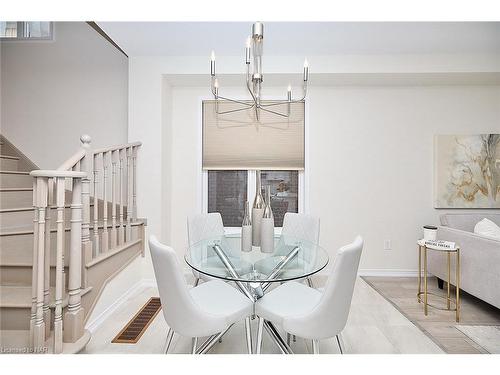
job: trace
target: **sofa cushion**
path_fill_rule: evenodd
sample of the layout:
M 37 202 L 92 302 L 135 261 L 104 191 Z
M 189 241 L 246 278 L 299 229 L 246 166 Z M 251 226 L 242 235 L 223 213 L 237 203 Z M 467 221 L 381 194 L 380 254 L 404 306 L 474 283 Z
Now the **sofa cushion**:
M 482 236 L 500 240 L 500 227 L 490 220 L 486 218 L 484 218 L 475 225 L 474 229 L 474 233 L 475 233 Z

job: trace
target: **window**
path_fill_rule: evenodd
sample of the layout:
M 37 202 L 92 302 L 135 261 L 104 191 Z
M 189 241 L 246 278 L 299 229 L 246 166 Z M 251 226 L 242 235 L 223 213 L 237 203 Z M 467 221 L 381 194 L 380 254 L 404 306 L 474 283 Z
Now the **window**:
M 255 171 L 229 170 L 207 170 L 208 178 L 207 185 L 207 208 L 208 212 L 220 212 L 225 227 L 237 227 L 241 226 L 244 214 L 244 209 L 245 201 L 248 200 L 251 208 L 255 194 Z M 266 185 L 271 185 L 271 205 L 275 220 L 275 227 L 282 227 L 283 223 L 283 219 L 286 212 L 299 212 L 299 171 L 261 171 L 262 194 L 264 195 L 264 189 Z
M 271 206 L 275 220 L 275 227 L 282 227 L 283 223 L 283 219 L 286 212 L 298 212 L 298 175 L 299 171 L 261 171 L 261 183 L 263 187 L 270 185 L 271 187 Z
M 244 206 L 247 198 L 248 175 L 247 171 L 211 171 L 208 171 L 208 212 L 220 212 L 222 217 L 223 221 L 225 227 L 234 227 L 241 226 L 244 214 Z
M 52 39 L 53 31 L 53 27 L 52 22 L 38 22 L 6 21 L 0 21 L 0 38 L 3 40 L 48 40 Z

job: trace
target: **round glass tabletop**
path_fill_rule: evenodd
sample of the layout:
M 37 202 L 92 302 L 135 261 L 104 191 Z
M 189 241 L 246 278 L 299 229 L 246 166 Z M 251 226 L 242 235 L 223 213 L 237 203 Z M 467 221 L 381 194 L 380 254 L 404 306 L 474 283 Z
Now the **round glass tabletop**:
M 187 250 L 185 260 L 190 267 L 203 274 L 216 278 L 233 281 L 259 283 L 278 282 L 304 278 L 316 273 L 325 267 L 328 263 L 328 254 L 324 249 L 317 245 L 301 239 L 288 236 L 281 236 L 272 253 L 262 253 L 258 247 L 254 247 L 251 252 L 242 252 L 241 247 L 241 240 L 237 238 L 228 238 L 222 236 L 205 239 L 190 246 Z

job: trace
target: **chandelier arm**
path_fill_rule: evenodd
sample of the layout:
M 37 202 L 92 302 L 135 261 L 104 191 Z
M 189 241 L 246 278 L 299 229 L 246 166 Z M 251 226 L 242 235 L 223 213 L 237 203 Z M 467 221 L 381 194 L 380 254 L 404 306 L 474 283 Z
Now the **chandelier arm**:
M 252 104 L 241 101 L 236 100 L 220 96 L 219 94 L 216 98 L 228 101 L 239 104 L 247 106 L 246 110 L 254 106 L 256 104 L 252 103 Z
M 247 110 L 253 107 L 253 104 L 251 107 L 235 109 L 233 110 L 224 111 L 220 112 L 216 111 L 216 114 L 220 115 L 232 113 L 236 112 L 243 111 Z
M 287 118 L 289 117 L 289 115 L 280 113 L 275 111 L 274 111 L 264 108 L 261 107 L 260 109 L 267 112 L 281 116 Z
M 246 85 L 249 92 L 252 97 L 254 104 L 252 105 L 256 105 L 257 103 L 256 97 L 255 96 L 250 87 L 250 67 L 248 63 L 247 65 L 247 80 Z
M 283 101 L 279 103 L 273 103 L 265 104 L 261 104 L 261 108 L 264 107 L 268 107 L 280 105 L 284 105 L 294 103 L 299 103 L 304 102 L 304 99 L 297 99 L 299 100 Z

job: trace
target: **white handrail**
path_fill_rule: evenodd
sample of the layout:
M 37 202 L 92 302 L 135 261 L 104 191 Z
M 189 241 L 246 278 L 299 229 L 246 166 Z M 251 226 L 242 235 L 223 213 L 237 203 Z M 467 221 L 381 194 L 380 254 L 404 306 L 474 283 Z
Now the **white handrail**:
M 65 161 L 62 165 L 57 168 L 57 170 L 70 170 L 79 162 L 85 157 L 86 153 L 84 149 L 80 149 L 71 157 Z
M 55 177 L 64 178 L 83 178 L 87 176 L 86 172 L 77 171 L 57 170 L 35 170 L 31 172 L 30 171 L 30 175 L 34 177 L 38 177 L 57 178 Z
M 124 144 L 114 146 L 97 149 L 93 150 L 93 153 L 96 154 L 104 153 L 112 151 L 115 151 L 131 147 L 137 147 L 142 145 L 142 142 L 134 142 L 130 143 Z

